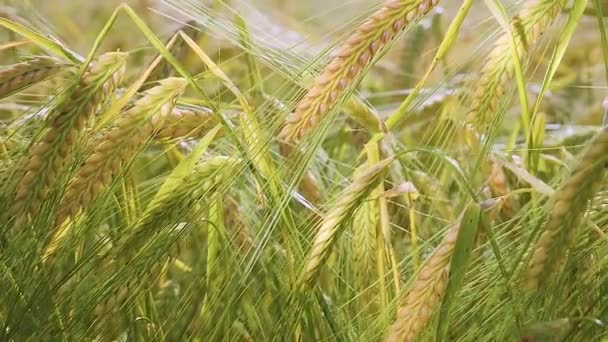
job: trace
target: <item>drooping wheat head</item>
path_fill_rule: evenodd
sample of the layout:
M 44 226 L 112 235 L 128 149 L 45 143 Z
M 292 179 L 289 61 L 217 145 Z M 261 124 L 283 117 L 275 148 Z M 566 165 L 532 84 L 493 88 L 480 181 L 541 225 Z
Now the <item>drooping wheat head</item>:
M 339 100 L 347 88 L 352 87 L 359 79 L 375 58 L 388 48 L 404 30 L 438 4 L 439 0 L 388 0 L 359 27 L 355 31 L 337 51 L 331 61 L 314 81 L 312 85 L 293 113 L 289 115 L 279 137 L 288 141 L 299 141 L 318 124 L 324 116 Z
M 588 203 L 596 193 L 608 166 L 608 127 L 604 127 L 581 154 L 577 163 L 573 168 L 569 176 L 562 184 L 559 189 L 554 195 L 552 208 L 548 220 L 542 229 L 541 235 L 535 245 L 533 253 L 527 269 L 524 286 L 530 290 L 536 290 L 550 282 L 559 271 L 568 254 L 569 250 L 573 243 L 582 218 L 587 210 Z
M 50 113 L 40 140 L 34 145 L 26 158 L 23 175 L 18 184 L 12 206 L 9 212 L 11 216 L 16 218 L 15 225 L 19 226 L 29 216 L 36 214 L 54 184 L 71 156 L 80 134 L 99 106 L 112 94 L 124 74 L 126 58 L 126 53 L 111 52 L 103 55 L 92 61 L 82 77 L 70 88 L 65 96 Z
M 415 341 L 418 336 L 424 329 L 429 322 L 441 301 L 447 286 L 451 260 L 461 225 L 459 222 L 447 229 L 446 235 L 443 240 L 428 258 L 422 266 L 419 272 L 410 287 L 407 294 L 398 311 L 397 317 L 390 330 L 388 341 L 393 342 L 404 342 Z
M 496 41 L 482 68 L 480 78 L 476 81 L 469 112 L 466 117 L 467 123 L 475 126 L 479 129 L 483 129 L 491 123 L 498 113 L 501 102 L 513 78 L 515 69 L 510 44 L 511 36 L 505 31 Z M 534 44 L 538 42 L 544 32 L 560 13 L 562 2 L 557 0 L 540 0 L 536 1 L 526 1 L 524 7 L 511 21 L 511 28 L 515 38 L 518 56 L 523 62 Z
M 488 181 L 488 186 L 491 192 L 492 196 L 500 201 L 500 210 L 502 217 L 506 219 L 513 216 L 514 212 L 514 204 L 512 198 L 508 197 L 510 190 L 507 178 L 502 166 L 496 160 L 488 160 L 486 168 L 486 173 Z
M 35 84 L 48 79 L 56 75 L 69 66 L 51 57 L 43 56 L 37 56 L 23 62 L 8 66 L 0 70 L 0 99 L 15 93 Z
M 153 129 L 157 132 L 156 137 L 168 139 L 187 138 L 201 138 L 211 129 L 219 123 L 215 114 L 211 110 L 204 107 L 182 107 L 175 108 L 169 113 L 163 113 L 164 117 L 152 121 L 159 124 Z
M 110 182 L 113 176 L 121 171 L 125 164 L 133 155 L 154 133 L 154 127 L 159 124 L 151 118 L 162 118 L 172 111 L 175 102 L 185 89 L 187 82 L 180 78 L 168 78 L 160 81 L 159 85 L 146 91 L 143 97 L 136 101 L 130 109 L 123 113 L 116 122 L 114 127 L 92 143 L 93 150 L 69 184 L 56 215 L 56 226 L 60 225 L 69 217 L 73 217 L 82 209 L 87 207 Z M 156 116 L 156 112 L 162 115 Z
M 374 165 L 360 175 L 354 178 L 351 184 L 340 194 L 335 203 L 325 216 L 316 235 L 303 272 L 301 278 L 301 289 L 307 289 L 312 287 L 316 281 L 320 272 L 321 266 L 330 254 L 332 246 L 344 228 L 346 224 L 352 220 L 352 216 L 361 205 L 363 201 L 382 179 L 385 172 L 393 161 L 393 158 L 387 158 Z

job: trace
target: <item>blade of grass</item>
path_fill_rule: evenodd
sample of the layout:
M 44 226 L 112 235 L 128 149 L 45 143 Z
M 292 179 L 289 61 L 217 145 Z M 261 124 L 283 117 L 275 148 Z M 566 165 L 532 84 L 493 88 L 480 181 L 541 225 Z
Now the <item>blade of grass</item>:
M 83 61 L 82 57 L 55 41 L 45 37 L 34 31 L 10 20 L 9 19 L 0 17 L 0 25 L 28 39 L 38 46 L 69 61 L 73 63 L 78 63 Z
M 524 76 L 520 58 L 517 49 L 517 45 L 516 38 L 510 24 L 510 19 L 506 11 L 499 0 L 483 0 L 504 31 L 509 34 L 511 39 L 509 40 L 511 48 L 514 69 L 518 91 L 521 108 L 521 119 L 525 135 L 528 136 L 530 132 L 530 126 L 531 120 Z
M 605 73 L 606 82 L 608 83 L 608 37 L 606 32 L 602 10 L 602 6 L 599 0 L 594 0 L 594 6 L 596 10 L 595 12 L 598 23 L 598 27 L 601 39 L 601 44 L 602 48 L 603 58 Z
M 461 29 L 462 25 L 470 10 L 473 4 L 474 0 L 465 0 L 459 10 L 456 16 L 451 23 L 435 55 L 431 64 L 427 69 L 426 73 L 417 84 L 410 94 L 393 114 L 386 120 L 386 125 L 389 130 L 397 125 L 405 116 L 409 106 L 417 96 L 428 78 L 432 72 L 445 57 L 455 41 Z
M 481 209 L 478 204 L 474 203 L 466 209 L 461 221 L 457 239 L 455 243 L 453 255 L 450 264 L 448 281 L 439 312 L 438 323 L 436 335 L 436 341 L 439 342 L 446 340 L 449 325 L 450 313 L 451 308 L 455 302 L 459 291 L 463 284 L 464 278 L 474 246 L 481 218 Z

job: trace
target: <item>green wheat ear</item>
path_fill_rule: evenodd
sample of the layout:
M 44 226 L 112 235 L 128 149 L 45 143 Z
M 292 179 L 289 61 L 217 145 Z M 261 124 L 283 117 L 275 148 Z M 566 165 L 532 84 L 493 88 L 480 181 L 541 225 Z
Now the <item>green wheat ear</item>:
M 588 203 L 598 191 L 605 173 L 608 160 L 608 127 L 604 127 L 581 154 L 569 177 L 564 181 L 553 197 L 553 204 L 548 221 L 543 227 L 543 231 L 535 246 L 525 277 L 525 287 L 530 290 L 536 290 L 543 286 L 553 279 L 566 258 L 575 238 L 582 219 L 587 209 Z
M 356 177 L 352 182 L 342 193 L 338 198 L 336 202 L 325 216 L 319 228 L 308 256 L 304 270 L 301 276 L 301 289 L 311 288 L 315 283 L 323 263 L 329 255 L 332 246 L 348 221 L 352 219 L 351 215 L 361 206 L 363 200 L 373 188 L 375 188 L 382 179 L 383 175 L 393 161 L 391 157 L 372 166 L 362 174 Z

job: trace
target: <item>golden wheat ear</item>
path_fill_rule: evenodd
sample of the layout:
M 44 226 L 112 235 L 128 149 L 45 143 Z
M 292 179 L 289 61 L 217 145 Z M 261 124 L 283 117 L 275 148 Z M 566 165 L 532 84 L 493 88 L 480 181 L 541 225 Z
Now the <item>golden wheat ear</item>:
M 505 32 L 499 37 L 487 58 L 482 69 L 480 77 L 476 82 L 469 113 L 465 116 L 467 123 L 474 125 L 481 129 L 489 125 L 500 108 L 500 103 L 514 76 L 515 66 L 512 55 L 510 41 L 512 39 L 509 33 Z M 523 60 L 528 54 L 534 44 L 539 41 L 543 33 L 557 17 L 561 9 L 561 1 L 551 0 L 540 0 L 538 1 L 526 1 L 524 7 L 511 21 L 512 30 L 515 34 L 515 40 L 518 57 Z
M 70 88 L 65 96 L 50 113 L 40 140 L 33 147 L 29 152 L 26 158 L 22 177 L 18 183 L 12 206 L 9 212 L 16 220 L 17 226 L 38 212 L 41 206 L 72 155 L 80 134 L 85 128 L 99 106 L 107 100 L 113 93 L 124 73 L 127 54 L 115 52 L 111 52 L 94 59 L 90 64 L 81 78 Z
M 525 287 L 530 290 L 536 290 L 548 283 L 560 269 L 574 241 L 579 224 L 587 209 L 588 202 L 592 199 L 600 186 L 608 164 L 608 127 L 604 127 L 581 154 L 569 177 L 563 182 L 558 191 L 554 194 L 553 203 L 549 218 L 539 239 L 536 243 L 525 277 Z
M 112 176 L 121 171 L 123 165 L 140 147 L 148 138 L 152 137 L 156 123 L 150 118 L 156 118 L 155 113 L 161 113 L 161 118 L 172 111 L 176 98 L 182 94 L 187 84 L 186 80 L 179 78 L 169 78 L 159 82 L 159 85 L 146 91 L 143 97 L 136 101 L 132 107 L 121 115 L 115 126 L 92 143 L 93 150 L 70 183 L 64 195 L 57 213 L 57 226 L 70 217 L 74 217 L 80 209 L 87 207 L 111 180 Z
M 355 31 L 337 51 L 331 61 L 314 81 L 312 85 L 302 100 L 298 104 L 295 110 L 287 119 L 286 124 L 278 137 L 287 141 L 298 141 L 311 131 L 336 104 L 347 89 L 355 84 L 374 60 L 386 50 L 404 30 L 438 4 L 439 0 L 388 0 L 359 27 Z
M 153 120 L 155 124 L 154 130 L 156 130 L 155 137 L 164 139 L 193 138 L 201 138 L 214 127 L 220 123 L 216 114 L 208 108 L 202 107 L 182 107 L 175 108 L 170 113 L 166 113 L 163 118 L 158 117 Z M 218 137 L 224 132 L 220 131 Z
M 0 70 L 0 99 L 6 97 L 23 90 L 31 86 L 55 76 L 69 66 L 53 58 L 44 56 L 37 56 L 23 62 L 8 66 Z

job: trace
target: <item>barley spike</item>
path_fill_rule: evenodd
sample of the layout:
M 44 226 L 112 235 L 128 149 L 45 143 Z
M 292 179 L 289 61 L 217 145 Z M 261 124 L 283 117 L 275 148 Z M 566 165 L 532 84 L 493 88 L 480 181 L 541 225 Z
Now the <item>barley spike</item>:
M 548 282 L 557 272 L 565 259 L 574 239 L 576 232 L 575 228 L 579 225 L 581 219 L 585 214 L 588 202 L 592 199 L 597 191 L 608 164 L 608 127 L 604 127 L 581 154 L 576 165 L 572 170 L 569 177 L 563 182 L 558 191 L 554 194 L 553 205 L 548 221 L 544 226 L 541 235 L 536 244 L 528 267 L 524 286 L 530 290 L 537 290 Z
M 352 87 L 377 56 L 381 54 L 404 30 L 438 4 L 439 0 L 388 0 L 359 27 L 355 31 L 337 51 L 331 61 L 314 81 L 311 87 L 303 98 L 298 104 L 294 112 L 290 114 L 279 136 L 282 139 L 289 141 L 299 141 L 318 124 L 326 113 L 331 110 L 348 87 Z
M 373 188 L 381 181 L 384 173 L 393 161 L 391 157 L 379 162 L 371 167 L 359 176 L 355 177 L 351 184 L 343 191 L 332 208 L 325 216 L 317 233 L 307 260 L 308 260 L 301 278 L 302 289 L 310 288 L 316 280 L 320 271 L 321 266 L 328 256 L 333 244 L 346 224 L 348 220 L 352 219 L 352 214 L 360 207 L 362 202 Z

